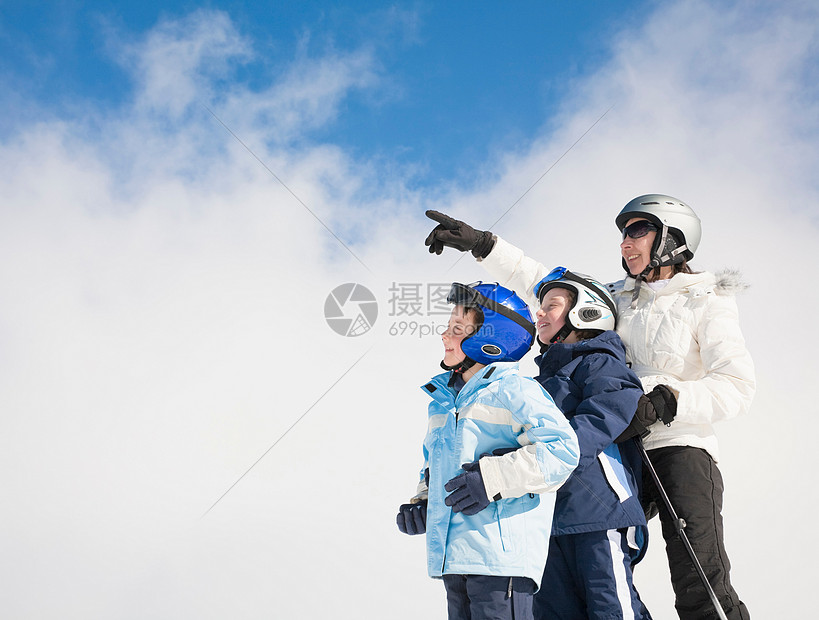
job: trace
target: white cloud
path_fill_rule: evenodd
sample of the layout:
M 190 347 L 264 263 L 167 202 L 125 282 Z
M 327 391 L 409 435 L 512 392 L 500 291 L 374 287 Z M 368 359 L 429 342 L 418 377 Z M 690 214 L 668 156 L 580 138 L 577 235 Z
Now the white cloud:
M 378 80 L 378 71 L 370 51 L 360 50 L 349 53 L 336 53 L 319 58 L 311 58 L 305 55 L 300 55 L 278 82 L 265 92 L 241 92 L 228 98 L 222 108 L 230 118 L 242 119 L 243 124 L 251 120 L 256 131 L 276 143 L 285 143 L 327 123 L 336 119 L 340 102 L 352 89 L 365 89 L 374 86 Z
M 139 104 L 147 110 L 159 112 L 176 119 L 203 95 L 202 89 L 224 77 L 235 63 L 252 57 L 251 44 L 240 36 L 227 14 L 219 11 L 199 10 L 180 20 L 165 20 L 152 29 L 145 39 L 122 48 L 121 62 L 132 71 L 137 83 L 139 95 Z
M 351 89 L 376 89 L 385 76 L 370 50 L 295 57 L 292 66 L 260 91 L 228 82 L 232 65 L 254 59 L 254 50 L 225 14 L 200 11 L 183 20 L 163 23 L 127 49 L 138 90 L 132 107 L 87 121 L 31 124 L 0 146 L 0 261 L 0 408 L 3 412 L 0 465 L 4 493 L 3 608 L 8 617 L 251 618 L 272 610 L 280 617 L 414 617 L 443 615 L 443 587 L 424 576 L 423 541 L 397 535 L 393 512 L 412 489 L 426 402 L 416 386 L 437 370 L 437 339 L 389 336 L 388 289 L 393 282 L 469 281 L 484 275 L 473 260 L 425 254 L 423 208 L 447 210 L 480 227 L 490 225 L 613 103 L 615 108 L 493 229 L 539 258 L 614 280 L 620 273 L 614 215 L 629 198 L 656 190 L 685 198 L 703 217 L 705 232 L 698 267 L 740 266 L 755 288 L 740 300 L 743 324 L 758 365 L 760 390 L 751 415 L 721 427 L 728 539 L 737 587 L 754 614 L 800 616 L 809 573 L 757 571 L 758 561 L 782 566 L 818 551 L 795 533 L 760 547 L 760 534 L 784 522 L 780 505 L 788 505 L 788 529 L 810 528 L 811 509 L 798 472 L 814 469 L 815 407 L 808 388 L 817 338 L 810 328 L 810 312 L 819 299 L 806 274 L 815 263 L 817 187 L 808 172 L 817 169 L 815 74 L 816 9 L 809 2 L 746 5 L 685 2 L 660 6 L 640 27 L 618 34 L 611 60 L 577 89 L 559 118 L 520 152 L 492 154 L 481 187 L 440 187 L 427 195 L 406 190 L 399 175 L 384 180 L 382 162 L 356 161 L 333 145 L 286 146 L 338 116 L 340 103 Z M 323 299 L 334 285 L 359 281 L 379 295 L 381 315 L 374 331 L 358 339 L 339 338 L 323 324 Z M 656 619 L 673 618 L 660 534 L 656 529 L 649 558 L 637 577 Z M 207 104 L 366 264 L 365 270 L 199 103 Z M 370 347 L 374 347 L 203 520 L 198 517 Z

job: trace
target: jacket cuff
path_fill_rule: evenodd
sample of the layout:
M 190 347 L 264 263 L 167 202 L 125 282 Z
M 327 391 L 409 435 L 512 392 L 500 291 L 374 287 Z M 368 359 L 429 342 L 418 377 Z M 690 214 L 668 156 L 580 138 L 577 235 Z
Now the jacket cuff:
M 492 501 L 497 501 L 502 498 L 503 479 L 499 465 L 502 458 L 496 457 L 484 457 L 479 460 L 480 470 L 485 490 L 488 498 Z
M 478 258 L 477 261 L 481 263 L 483 267 L 490 271 L 500 269 L 506 269 L 508 274 L 510 264 L 513 266 L 518 262 L 519 258 L 513 255 L 519 253 L 519 249 L 507 242 L 497 235 L 493 235 L 494 245 L 489 254 L 484 258 Z
M 424 480 L 421 480 L 418 485 L 416 490 L 416 494 L 410 501 L 410 503 L 415 504 L 428 499 L 428 488 Z

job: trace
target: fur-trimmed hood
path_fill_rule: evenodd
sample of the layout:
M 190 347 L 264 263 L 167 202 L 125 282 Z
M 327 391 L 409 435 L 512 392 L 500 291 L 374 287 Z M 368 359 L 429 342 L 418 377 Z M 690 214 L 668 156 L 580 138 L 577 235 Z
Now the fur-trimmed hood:
M 744 281 L 742 274 L 738 269 L 726 268 L 715 273 L 715 278 L 716 282 L 715 291 L 718 295 L 737 295 L 744 292 L 750 288 L 750 284 Z
M 666 288 L 660 290 L 657 294 L 663 296 L 685 291 L 695 296 L 711 293 L 721 296 L 735 296 L 748 289 L 750 285 L 744 281 L 741 273 L 738 269 L 727 268 L 715 273 L 704 271 L 687 274 L 679 273 L 672 277 Z M 637 282 L 634 277 L 629 276 L 624 279 L 607 285 L 609 290 L 615 297 L 619 294 L 633 291 Z

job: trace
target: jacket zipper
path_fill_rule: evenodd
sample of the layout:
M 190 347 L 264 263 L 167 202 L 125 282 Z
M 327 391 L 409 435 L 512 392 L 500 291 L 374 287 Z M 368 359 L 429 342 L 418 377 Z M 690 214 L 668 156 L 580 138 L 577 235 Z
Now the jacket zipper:
M 441 569 L 442 575 L 445 569 L 446 563 L 446 549 L 448 542 L 448 535 L 449 527 L 447 527 L 447 536 L 444 542 L 443 555 Z M 459 411 L 456 408 L 455 413 L 455 426 L 456 424 L 453 440 L 454 443 L 457 443 L 457 427 Z

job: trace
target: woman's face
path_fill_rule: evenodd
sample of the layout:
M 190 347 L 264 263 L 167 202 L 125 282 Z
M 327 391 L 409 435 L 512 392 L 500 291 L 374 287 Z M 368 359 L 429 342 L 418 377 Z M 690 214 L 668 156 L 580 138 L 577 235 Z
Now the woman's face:
M 626 263 L 630 274 L 634 276 L 638 275 L 649 265 L 651 258 L 651 249 L 657 234 L 656 231 L 650 231 L 643 236 L 635 239 L 627 235 L 620 244 L 621 254 Z M 640 221 L 646 218 L 630 218 L 626 224 L 626 228 L 634 222 Z

